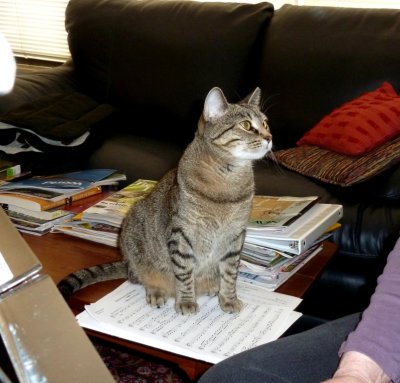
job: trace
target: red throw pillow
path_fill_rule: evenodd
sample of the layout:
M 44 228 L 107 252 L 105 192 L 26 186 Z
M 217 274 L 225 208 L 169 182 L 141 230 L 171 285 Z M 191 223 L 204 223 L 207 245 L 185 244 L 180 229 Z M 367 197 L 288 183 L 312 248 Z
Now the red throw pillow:
M 383 85 L 374 91 L 366 93 L 334 110 L 332 113 L 322 119 L 319 123 L 306 133 L 297 143 L 297 145 L 313 145 L 342 154 L 357 156 L 361 155 L 386 142 L 400 134 L 400 98 L 390 84 L 386 82 Z

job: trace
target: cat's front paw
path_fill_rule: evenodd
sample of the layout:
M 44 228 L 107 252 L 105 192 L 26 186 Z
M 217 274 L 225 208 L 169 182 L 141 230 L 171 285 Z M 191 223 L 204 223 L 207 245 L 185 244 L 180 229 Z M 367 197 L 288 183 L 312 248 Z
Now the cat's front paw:
M 195 302 L 176 302 L 175 307 L 176 312 L 185 315 L 189 315 L 198 312 L 198 304 Z
M 206 294 L 206 295 L 210 296 L 214 297 L 212 296 L 217 296 L 219 293 L 219 286 L 215 286 L 213 287 L 208 289 L 207 293 Z
M 221 297 L 220 296 L 219 303 L 221 308 L 224 312 L 229 313 L 236 313 L 240 312 L 243 306 L 243 302 L 239 299 L 237 298 L 233 300 L 229 300 L 221 299 Z
M 148 304 L 152 307 L 156 307 L 159 308 L 165 304 L 167 300 L 166 294 L 164 290 L 156 288 L 146 288 L 146 300 Z

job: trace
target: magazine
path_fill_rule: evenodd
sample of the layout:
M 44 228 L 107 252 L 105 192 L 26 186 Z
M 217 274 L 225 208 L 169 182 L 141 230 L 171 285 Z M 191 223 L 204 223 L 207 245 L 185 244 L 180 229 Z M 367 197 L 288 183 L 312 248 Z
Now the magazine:
M 110 195 L 108 197 L 83 211 L 81 218 L 84 221 L 107 223 L 116 226 L 120 226 L 123 220 L 131 206 L 138 201 L 148 195 L 157 183 L 156 181 L 139 179 L 121 190 Z
M 120 230 L 120 227 L 115 226 L 104 223 L 94 222 L 86 222 L 79 220 L 71 220 L 54 225 L 51 230 L 54 233 L 63 233 L 72 236 L 104 244 L 110 246 L 117 247 L 118 243 L 118 238 Z
M 35 218 L 25 216 L 21 214 L 12 212 L 8 212 L 8 215 L 11 221 L 20 232 L 41 236 L 49 232 L 54 225 L 58 224 L 67 220 L 73 216 L 73 213 L 67 213 L 67 214 L 52 220 L 46 220 Z
M 55 200 L 59 196 L 88 189 L 95 186 L 110 185 L 117 184 L 119 181 L 127 179 L 125 175 L 117 173 L 115 169 L 89 169 L 79 171 L 54 175 L 48 176 L 36 176 L 18 181 L 10 182 L 0 185 L 0 193 L 11 192 L 22 193 Z
M 278 230 L 286 228 L 288 226 L 318 202 L 319 198 L 318 196 L 301 197 L 281 196 L 283 197 L 256 195 L 253 199 L 251 215 L 249 224 L 249 228 L 256 228 L 261 227 L 265 229 Z
M 6 211 L 9 216 L 11 212 L 24 215 L 24 216 L 46 220 L 52 220 L 56 218 L 58 218 L 65 215 L 69 213 L 69 211 L 62 209 L 57 208 L 43 211 L 36 211 L 20 207 L 21 206 L 12 205 L 8 204 L 10 205 L 6 205 Z
M 156 184 L 156 181 L 139 179 L 117 192 L 110 194 L 104 199 L 89 207 L 75 216 L 73 220 L 56 225 L 52 228 L 52 232 L 65 234 L 78 237 L 116 247 L 118 243 L 118 238 L 122 222 L 128 211 L 135 203 L 149 194 Z
M 295 273 L 323 249 L 321 245 L 317 244 L 301 254 L 291 258 L 283 258 L 272 267 L 263 267 L 257 264 L 241 260 L 239 271 L 238 280 L 239 281 L 253 285 L 259 286 L 269 291 L 274 291 L 290 278 Z

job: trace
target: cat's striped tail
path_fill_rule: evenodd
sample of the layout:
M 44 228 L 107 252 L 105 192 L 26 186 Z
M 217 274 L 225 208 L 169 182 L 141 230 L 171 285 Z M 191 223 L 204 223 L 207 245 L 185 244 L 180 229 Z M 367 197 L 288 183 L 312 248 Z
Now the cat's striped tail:
M 66 300 L 77 291 L 95 283 L 118 279 L 127 279 L 128 275 L 126 262 L 122 261 L 113 262 L 102 264 L 79 270 L 70 274 L 59 282 L 57 285 L 58 289 Z

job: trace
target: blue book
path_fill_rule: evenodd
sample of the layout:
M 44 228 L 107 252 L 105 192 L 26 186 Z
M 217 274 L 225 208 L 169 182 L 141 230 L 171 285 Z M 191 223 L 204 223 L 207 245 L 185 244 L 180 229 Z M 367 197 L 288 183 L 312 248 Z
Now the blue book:
M 113 169 L 88 169 L 79 171 L 60 174 L 52 176 L 37 176 L 13 182 L 10 182 L 0 186 L 0 192 L 18 192 L 19 190 L 38 189 L 45 191 L 45 192 L 50 191 L 63 193 L 64 192 L 68 192 L 83 190 L 96 186 L 114 184 L 121 180 L 125 180 L 126 176 L 118 173 Z
M 94 183 L 105 180 L 111 176 L 118 174 L 115 169 L 86 169 L 82 170 L 73 172 L 63 173 L 61 176 L 64 178 L 87 181 Z

